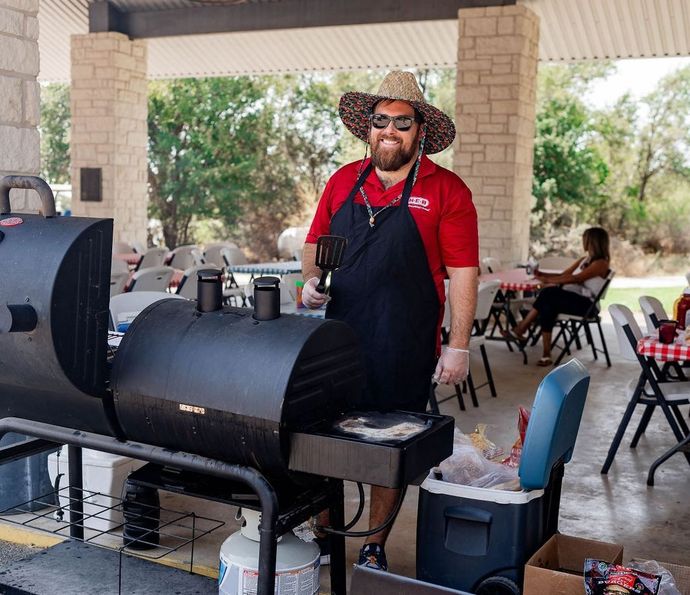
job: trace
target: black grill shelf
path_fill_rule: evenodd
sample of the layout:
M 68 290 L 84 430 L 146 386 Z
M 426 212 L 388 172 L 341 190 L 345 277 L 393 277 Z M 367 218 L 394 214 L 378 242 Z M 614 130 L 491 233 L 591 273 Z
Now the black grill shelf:
M 194 543 L 198 540 L 225 525 L 224 521 L 198 515 L 194 513 L 174 510 L 164 507 L 147 507 L 152 512 L 133 516 L 137 520 L 157 520 L 157 525 L 138 539 L 132 539 L 133 543 L 149 544 L 146 537 L 158 531 L 159 543 L 152 549 L 139 549 L 122 545 L 122 534 L 124 523 L 116 524 L 108 530 L 97 530 L 88 525 L 89 519 L 108 519 L 108 512 L 113 510 L 122 511 L 123 499 L 107 494 L 81 489 L 81 497 L 77 499 L 69 497 L 69 487 L 65 487 L 0 511 L 0 517 L 2 521 L 56 535 L 70 538 L 70 529 L 75 526 L 84 528 L 84 543 L 117 551 L 121 554 L 134 555 L 138 557 L 153 560 L 159 560 L 187 546 L 191 546 L 189 571 L 193 573 L 194 561 Z M 65 498 L 70 502 L 82 502 L 82 507 L 87 506 L 97 511 L 91 514 L 84 513 L 82 523 L 69 523 L 69 507 L 62 508 L 53 502 L 60 502 L 59 497 Z M 106 497 L 115 503 L 111 507 L 92 501 L 96 496 Z M 34 512 L 27 512 L 26 508 L 35 508 L 42 507 Z M 52 529 L 50 525 L 59 525 Z

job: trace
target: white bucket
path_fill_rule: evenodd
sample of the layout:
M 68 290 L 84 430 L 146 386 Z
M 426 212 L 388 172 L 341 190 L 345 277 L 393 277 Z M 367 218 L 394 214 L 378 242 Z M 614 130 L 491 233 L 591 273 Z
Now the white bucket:
M 108 531 L 122 524 L 123 518 L 120 503 L 125 482 L 129 474 L 144 465 L 144 461 L 88 449 L 82 449 L 82 479 L 84 492 L 84 526 L 95 531 Z M 69 481 L 67 448 L 63 447 L 59 453 L 51 453 L 48 458 L 48 470 L 51 481 L 54 486 L 58 473 L 58 463 L 60 474 L 64 474 L 60 481 L 59 504 L 65 511 L 65 521 L 69 520 L 69 494 L 68 489 Z M 90 492 L 96 493 L 89 497 Z
M 258 586 L 258 559 L 259 555 L 258 526 L 259 513 L 243 509 L 242 513 L 245 518 L 245 524 L 240 531 L 233 534 L 223 542 L 220 552 L 219 595 L 256 595 Z M 297 593 L 307 595 L 317 595 L 319 590 L 320 549 L 315 543 L 302 541 L 290 532 L 280 537 L 277 546 L 275 595 L 293 595 Z

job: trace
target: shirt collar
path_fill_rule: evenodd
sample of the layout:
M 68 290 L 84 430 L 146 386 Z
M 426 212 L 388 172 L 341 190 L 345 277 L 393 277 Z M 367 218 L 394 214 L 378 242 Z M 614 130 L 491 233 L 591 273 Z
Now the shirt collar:
M 423 154 L 422 157 L 418 174 L 417 180 L 432 174 L 436 171 L 437 166 L 434 162 L 430 160 L 426 154 Z M 382 185 L 373 167 L 367 179 L 367 182 L 377 185 Z M 371 163 L 371 158 L 368 158 L 363 167 L 364 168 L 368 167 Z

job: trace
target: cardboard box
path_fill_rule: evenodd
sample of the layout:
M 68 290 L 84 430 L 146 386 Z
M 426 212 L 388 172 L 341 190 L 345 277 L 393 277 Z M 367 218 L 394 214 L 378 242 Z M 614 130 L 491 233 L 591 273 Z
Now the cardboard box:
M 623 553 L 623 545 L 607 543 L 557 534 L 550 538 L 526 563 L 525 570 L 523 595 L 584 595 L 584 558 L 591 558 L 616 563 L 622 563 Z

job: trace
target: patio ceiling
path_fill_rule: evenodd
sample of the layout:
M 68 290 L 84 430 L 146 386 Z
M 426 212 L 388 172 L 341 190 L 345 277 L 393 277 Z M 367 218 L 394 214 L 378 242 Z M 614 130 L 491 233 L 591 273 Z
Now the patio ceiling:
M 244 0 L 222 7 L 192 0 L 40 0 L 39 17 L 40 81 L 69 81 L 69 35 L 102 30 L 114 30 L 149 39 L 149 78 L 162 78 L 381 68 L 455 67 L 457 51 L 457 7 L 522 3 L 541 16 L 540 60 L 546 61 L 654 57 L 690 55 L 690 4 L 685 0 L 491 0 L 453 0 L 378 2 L 367 0 Z M 89 25 L 89 6 L 93 5 Z

